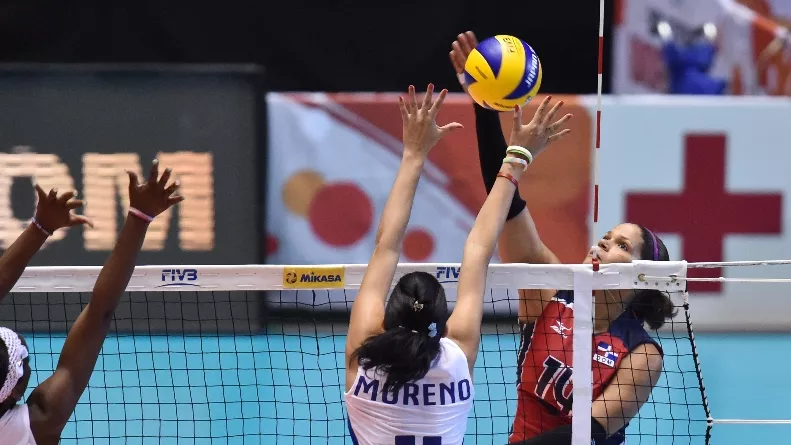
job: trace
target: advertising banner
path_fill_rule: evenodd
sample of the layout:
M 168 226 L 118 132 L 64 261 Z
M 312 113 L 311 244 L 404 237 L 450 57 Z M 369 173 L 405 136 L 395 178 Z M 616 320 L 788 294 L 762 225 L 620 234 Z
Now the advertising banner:
M 30 265 L 102 265 L 113 247 L 129 205 L 127 169 L 147 177 L 153 158 L 174 169 L 173 179 L 180 180 L 185 201 L 159 216 L 151 225 L 139 258 L 140 264 L 239 264 L 260 262 L 261 243 L 258 154 L 265 147 L 257 133 L 265 118 L 258 113 L 259 95 L 252 71 L 159 71 L 155 70 L 121 71 L 98 69 L 51 70 L 38 72 L 10 70 L 0 72 L 0 96 L 4 97 L 0 120 L 0 250 L 5 250 L 28 224 L 35 208 L 34 182 L 46 189 L 73 190 L 88 203 L 81 212 L 93 220 L 96 228 L 78 227 L 56 231 Z
M 791 234 L 786 228 L 791 221 L 789 165 L 791 156 L 784 131 L 791 119 L 791 105 L 786 100 L 766 98 L 696 98 L 658 97 L 606 98 L 603 105 L 598 236 L 621 221 L 633 221 L 649 227 L 665 240 L 672 258 L 692 262 L 781 259 L 791 257 Z M 400 160 L 400 118 L 394 95 L 292 95 L 270 94 L 268 98 L 270 127 L 270 155 L 267 241 L 270 264 L 367 264 L 373 247 L 376 227 Z M 466 127 L 444 139 L 432 152 L 420 184 L 404 246 L 402 262 L 458 263 L 466 237 L 485 196 L 477 155 L 472 106 L 466 95 L 449 96 L 439 118 L 440 123 L 458 121 Z M 595 97 L 563 97 L 573 117 L 572 135 L 541 155 L 530 168 L 519 189 L 535 219 L 543 241 L 566 263 L 581 262 L 590 244 L 591 159 L 594 142 Z M 690 283 L 694 326 L 706 329 L 791 329 L 786 286 L 774 284 Z M 690 271 L 691 276 L 757 277 L 788 276 L 789 268 L 752 267 Z M 516 310 L 503 296 L 487 295 L 487 312 L 501 314 Z M 458 280 L 457 268 L 438 266 L 436 273 L 443 280 Z M 530 115 L 541 98 L 537 98 L 524 114 Z M 510 115 L 501 115 L 507 133 Z M 347 291 L 340 299 L 352 297 Z

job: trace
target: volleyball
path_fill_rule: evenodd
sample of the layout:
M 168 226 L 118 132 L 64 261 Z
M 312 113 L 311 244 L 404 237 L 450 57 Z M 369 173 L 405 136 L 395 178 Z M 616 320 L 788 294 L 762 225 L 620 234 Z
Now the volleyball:
M 499 35 L 482 40 L 469 55 L 465 65 L 464 76 L 468 92 L 475 102 L 485 108 L 501 111 L 509 111 L 530 101 L 538 92 L 542 79 L 542 70 L 540 61 L 534 50 L 526 43 L 518 38 L 507 35 Z

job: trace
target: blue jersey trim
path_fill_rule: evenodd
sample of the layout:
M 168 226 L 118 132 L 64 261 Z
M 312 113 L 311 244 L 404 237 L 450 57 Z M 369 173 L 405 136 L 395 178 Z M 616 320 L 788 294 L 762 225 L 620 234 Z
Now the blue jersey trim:
M 353 430 L 352 426 L 350 422 L 350 419 L 348 419 L 347 422 L 348 427 L 351 438 L 353 445 L 359 445 L 358 440 Z

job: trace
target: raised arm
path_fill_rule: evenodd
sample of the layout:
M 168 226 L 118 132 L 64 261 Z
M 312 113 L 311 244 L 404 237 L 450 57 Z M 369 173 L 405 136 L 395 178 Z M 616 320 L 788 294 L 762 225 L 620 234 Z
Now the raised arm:
M 92 223 L 84 216 L 73 214 L 73 210 L 83 205 L 82 200 L 74 199 L 75 193 L 70 191 L 58 196 L 57 189 L 53 189 L 47 194 L 36 184 L 35 189 L 38 196 L 38 202 L 35 216 L 29 225 L 0 258 L 0 299 L 1 301 L 14 286 L 32 258 L 42 246 L 48 237 L 58 229 L 82 224 L 86 224 L 92 227 Z
M 99 274 L 89 303 L 80 314 L 68 334 L 54 374 L 33 390 L 27 401 L 30 413 L 31 430 L 38 444 L 56 444 L 65 425 L 75 408 L 88 383 L 104 341 L 109 330 L 113 314 L 134 270 L 136 257 L 141 248 L 150 220 L 184 198 L 173 195 L 178 186 L 178 181 L 167 187 L 171 169 L 166 170 L 159 181 L 158 168 L 155 160 L 148 181 L 139 186 L 135 173 L 129 173 L 130 179 L 129 191 L 131 208 L 113 251 Z
M 427 156 L 431 148 L 447 133 L 462 126 L 454 122 L 441 127 L 436 125 L 436 117 L 447 94 L 447 90 L 442 90 L 437 100 L 433 102 L 433 85 L 429 85 L 426 94 L 420 104 L 416 101 L 414 86 L 410 86 L 408 101 L 398 98 L 403 124 L 404 151 L 402 161 L 389 196 L 384 208 L 376 235 L 375 246 L 352 309 L 346 347 L 347 369 L 353 352 L 366 338 L 381 331 L 384 314 L 384 303 L 391 286 L 402 248 L 403 239 L 410 216 L 417 185 Z
M 483 311 L 483 299 L 489 262 L 492 256 L 505 221 L 507 211 L 514 191 L 523 172 L 523 166 L 515 166 L 509 163 L 503 163 L 492 189 L 478 215 L 464 247 L 458 286 L 456 305 L 447 323 L 449 338 L 455 341 L 466 355 L 471 373 L 476 359 L 480 338 L 480 328 Z
M 501 261 L 510 263 L 551 264 L 560 262 L 555 254 L 542 242 L 533 219 L 525 202 L 521 197 L 518 190 L 515 190 L 510 201 L 505 223 L 499 238 L 499 253 Z M 498 112 L 488 110 L 474 104 L 479 159 L 482 176 L 487 192 L 491 192 L 507 147 Z M 452 46 L 450 58 L 462 86 L 466 89 L 463 73 L 465 64 L 470 53 L 478 44 L 475 34 L 471 30 L 458 35 Z M 543 308 L 542 300 L 548 300 L 556 293 L 551 290 L 542 291 L 536 290 L 520 290 L 519 321 L 526 324 L 539 315 Z M 525 129 L 525 126 L 515 127 Z
M 518 180 L 522 173 L 522 167 L 517 161 L 505 162 L 505 160 L 523 156 L 517 151 L 509 149 L 508 158 L 502 159 L 499 172 L 495 176 L 495 182 L 478 216 L 465 244 L 459 281 L 457 303 L 453 313 L 448 321 L 449 337 L 458 343 L 467 356 L 471 369 L 476 357 L 480 338 L 480 327 L 483 311 L 483 300 L 489 263 L 504 227 Z M 514 130 L 511 136 L 511 146 L 525 150 L 534 157 L 541 153 L 549 143 L 568 134 L 568 130 L 558 131 L 570 115 L 565 116 L 556 122 L 549 124 L 563 103 L 559 102 L 547 112 L 550 100 L 548 96 L 542 103 L 529 124 L 523 126 L 521 118 L 522 111 L 519 107 L 514 114 Z

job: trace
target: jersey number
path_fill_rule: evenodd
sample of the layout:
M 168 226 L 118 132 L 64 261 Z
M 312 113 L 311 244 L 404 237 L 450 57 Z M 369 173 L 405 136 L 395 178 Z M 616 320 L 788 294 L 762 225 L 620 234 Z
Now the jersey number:
M 562 413 L 567 414 L 571 412 L 572 406 L 572 395 L 564 396 L 564 390 L 570 383 L 573 370 L 552 356 L 548 356 L 543 363 L 544 368 L 538 380 L 535 390 L 536 395 L 543 400 L 551 384 L 554 397 Z
M 416 436 L 395 436 L 395 445 L 416 445 Z M 441 437 L 432 436 L 428 437 L 423 437 L 423 445 L 441 445 Z

